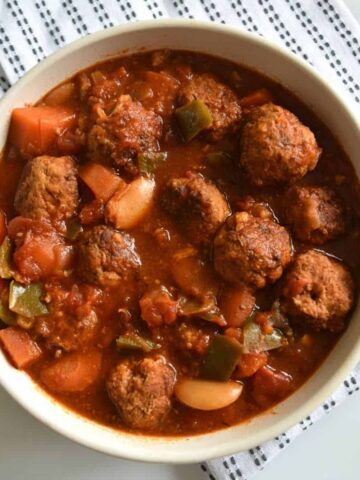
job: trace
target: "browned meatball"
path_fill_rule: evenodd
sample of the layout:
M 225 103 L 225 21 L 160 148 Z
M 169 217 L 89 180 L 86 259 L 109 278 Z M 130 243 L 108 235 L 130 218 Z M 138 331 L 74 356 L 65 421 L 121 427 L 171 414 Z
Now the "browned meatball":
M 140 266 L 140 260 L 136 252 L 133 238 L 129 235 L 106 226 L 100 225 L 92 228 L 84 232 L 80 239 L 78 247 L 78 258 L 77 267 L 79 275 L 86 281 L 104 286 L 109 285 L 109 286 L 127 283 L 133 281 Z
M 246 212 L 240 212 L 233 215 L 228 219 L 215 238 L 214 243 L 214 265 L 216 270 L 225 280 L 237 284 L 244 283 L 251 287 L 262 288 L 268 283 L 272 283 L 281 277 L 283 270 L 291 260 L 292 251 L 291 240 L 285 228 L 271 220 L 257 218 Z
M 241 109 L 236 94 L 227 86 L 223 84 L 209 74 L 201 74 L 197 75 L 193 75 L 191 79 L 180 88 L 178 100 L 180 105 L 185 104 L 195 99 L 199 99 L 204 102 L 212 114 L 213 122 L 211 126 L 207 131 L 209 139 L 215 141 L 221 139 L 224 135 L 234 132 L 239 126 L 241 115 Z
M 288 223 L 292 226 L 295 234 L 300 240 L 320 245 L 341 235 L 345 230 L 346 225 L 345 212 L 341 201 L 335 193 L 328 187 L 312 186 L 293 186 L 288 191 L 285 197 L 284 207 L 284 213 Z
M 288 314 L 292 315 L 295 322 L 319 330 L 340 331 L 344 326 L 344 319 L 351 308 L 354 300 L 354 284 L 351 274 L 343 264 L 333 258 L 314 250 L 310 250 L 297 256 L 291 269 L 287 274 L 283 291 L 282 307 Z
M 107 383 L 107 390 L 110 397 L 117 408 L 124 422 L 130 427 L 135 429 L 150 430 L 160 427 L 159 426 L 171 407 L 171 402 L 170 398 L 172 394 L 176 378 L 176 373 L 172 366 L 166 363 L 165 358 L 159 355 L 154 357 L 144 358 L 140 360 L 133 359 L 133 360 L 128 359 L 120 362 L 111 373 Z
M 137 174 L 136 158 L 138 154 L 147 151 L 157 151 L 159 148 L 158 142 L 161 136 L 162 130 L 162 119 L 152 111 L 145 109 L 140 102 L 132 100 L 130 96 L 126 95 L 122 95 L 110 113 L 106 113 L 99 105 L 95 111 L 95 115 L 96 119 L 88 134 L 88 155 L 94 161 L 111 163 L 117 166 L 123 167 L 127 171 L 132 174 Z
M 190 241 L 197 245 L 206 245 L 211 239 L 225 220 L 231 213 L 226 199 L 214 184 L 204 178 L 199 174 L 190 173 L 187 177 L 176 178 L 169 181 L 165 188 L 162 198 L 162 204 L 166 211 L 173 215 L 177 222 L 180 224 Z
M 59 157 L 43 156 L 39 156 L 27 162 L 22 174 L 17 190 L 15 198 L 15 208 L 20 215 L 34 219 L 47 221 L 56 224 L 73 216 L 77 208 L 79 199 L 77 180 L 76 175 L 77 173 L 76 164 L 72 157 L 68 156 Z
M 315 168 L 321 151 L 311 130 L 302 124 L 297 117 L 287 110 L 274 104 L 269 103 L 252 109 L 248 116 L 242 134 L 240 163 L 253 183 L 258 186 L 284 184 L 289 183 L 301 178 L 308 172 Z

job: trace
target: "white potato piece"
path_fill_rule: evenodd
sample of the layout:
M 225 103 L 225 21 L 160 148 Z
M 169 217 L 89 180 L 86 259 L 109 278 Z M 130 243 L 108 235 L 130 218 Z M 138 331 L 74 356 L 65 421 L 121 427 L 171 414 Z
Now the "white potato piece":
M 222 382 L 211 381 L 192 379 L 186 379 L 179 382 L 175 388 L 175 395 L 180 402 L 192 408 L 200 410 L 209 411 L 223 408 L 235 402 L 241 395 L 243 388 L 243 384 L 234 381 Z
M 107 203 L 105 210 L 105 216 L 117 229 L 131 229 L 140 223 L 151 207 L 153 200 L 155 188 L 155 181 L 150 178 L 139 177 L 125 187 L 121 186 L 113 195 Z

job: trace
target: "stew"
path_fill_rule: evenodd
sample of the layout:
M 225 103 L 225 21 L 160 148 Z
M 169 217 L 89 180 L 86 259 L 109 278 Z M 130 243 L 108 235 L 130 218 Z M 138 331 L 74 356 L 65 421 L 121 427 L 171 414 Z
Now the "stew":
M 252 417 L 287 397 L 308 379 L 329 353 L 346 326 L 355 301 L 359 267 L 359 187 L 352 165 L 330 132 L 302 102 L 287 90 L 251 70 L 214 57 L 183 51 L 155 51 L 123 57 L 93 66 L 58 86 L 34 105 L 13 109 L 8 139 L 0 165 L 0 346 L 16 368 L 23 369 L 54 398 L 86 417 L 115 428 L 164 435 L 197 434 L 223 428 Z

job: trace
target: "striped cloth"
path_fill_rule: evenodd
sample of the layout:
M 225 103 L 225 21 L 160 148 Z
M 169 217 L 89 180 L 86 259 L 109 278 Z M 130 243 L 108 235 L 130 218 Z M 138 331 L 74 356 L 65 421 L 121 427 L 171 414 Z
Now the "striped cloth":
M 139 0 L 132 2 L 125 0 L 8 0 L 0 0 L 0 96 L 30 68 L 50 53 L 75 39 L 95 31 L 131 21 L 171 17 L 190 18 L 213 21 L 241 26 L 251 32 L 278 41 L 314 66 L 357 108 L 360 101 L 359 72 L 360 56 L 360 27 L 341 0 Z M 242 480 L 249 479 L 302 432 L 348 396 L 359 390 L 360 370 L 360 365 L 327 402 L 297 425 L 277 438 L 247 452 L 201 464 L 201 473 L 209 480 Z

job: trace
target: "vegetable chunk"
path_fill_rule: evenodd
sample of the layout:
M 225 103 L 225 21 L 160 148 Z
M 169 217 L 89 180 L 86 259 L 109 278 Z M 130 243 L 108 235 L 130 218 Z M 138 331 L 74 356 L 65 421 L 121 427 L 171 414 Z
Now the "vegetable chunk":
M 75 124 L 76 117 L 74 111 L 60 107 L 37 106 L 33 107 L 15 108 L 12 113 L 9 136 L 11 143 L 19 149 L 21 153 L 25 156 L 39 155 L 44 153 L 59 136 Z
M 175 386 L 175 394 L 180 402 L 192 408 L 205 411 L 210 411 L 223 408 L 235 402 L 241 395 L 243 388 L 242 384 L 235 382 L 217 382 L 192 379 L 184 379 Z
M 237 340 L 222 335 L 218 335 L 214 337 L 209 349 L 203 365 L 202 374 L 203 377 L 209 379 L 223 381 L 228 380 L 231 376 L 242 354 L 242 346 Z
M 106 201 L 109 200 L 121 184 L 125 185 L 122 179 L 108 168 L 105 167 L 97 163 L 89 163 L 80 169 L 79 176 L 90 189 L 98 200 Z
M 205 104 L 199 99 L 194 99 L 194 100 L 176 110 L 175 115 L 183 138 L 185 142 L 188 142 L 198 135 L 202 131 L 208 128 L 212 125 L 213 121 L 211 113 Z
M 17 327 L 9 327 L 0 331 L 0 342 L 8 354 L 15 367 L 19 369 L 24 369 L 39 359 L 42 354 L 41 349 L 34 340 L 32 340 L 28 333 Z
M 90 387 L 100 377 L 102 362 L 102 354 L 97 350 L 84 353 L 75 352 L 61 358 L 49 366 L 44 367 L 41 373 L 41 380 L 51 391 L 73 393 L 83 391 Z
M 40 299 L 43 295 L 43 290 L 41 284 L 37 283 L 33 283 L 25 286 L 13 281 L 10 283 L 9 302 L 9 306 L 10 310 L 20 315 L 30 318 L 47 314 L 48 310 L 46 304 Z
M 105 211 L 106 218 L 118 229 L 129 229 L 135 227 L 144 217 L 148 212 L 152 205 L 155 187 L 155 183 L 153 179 L 140 177 L 129 184 L 124 188 L 122 186 L 116 191 L 107 204 Z

